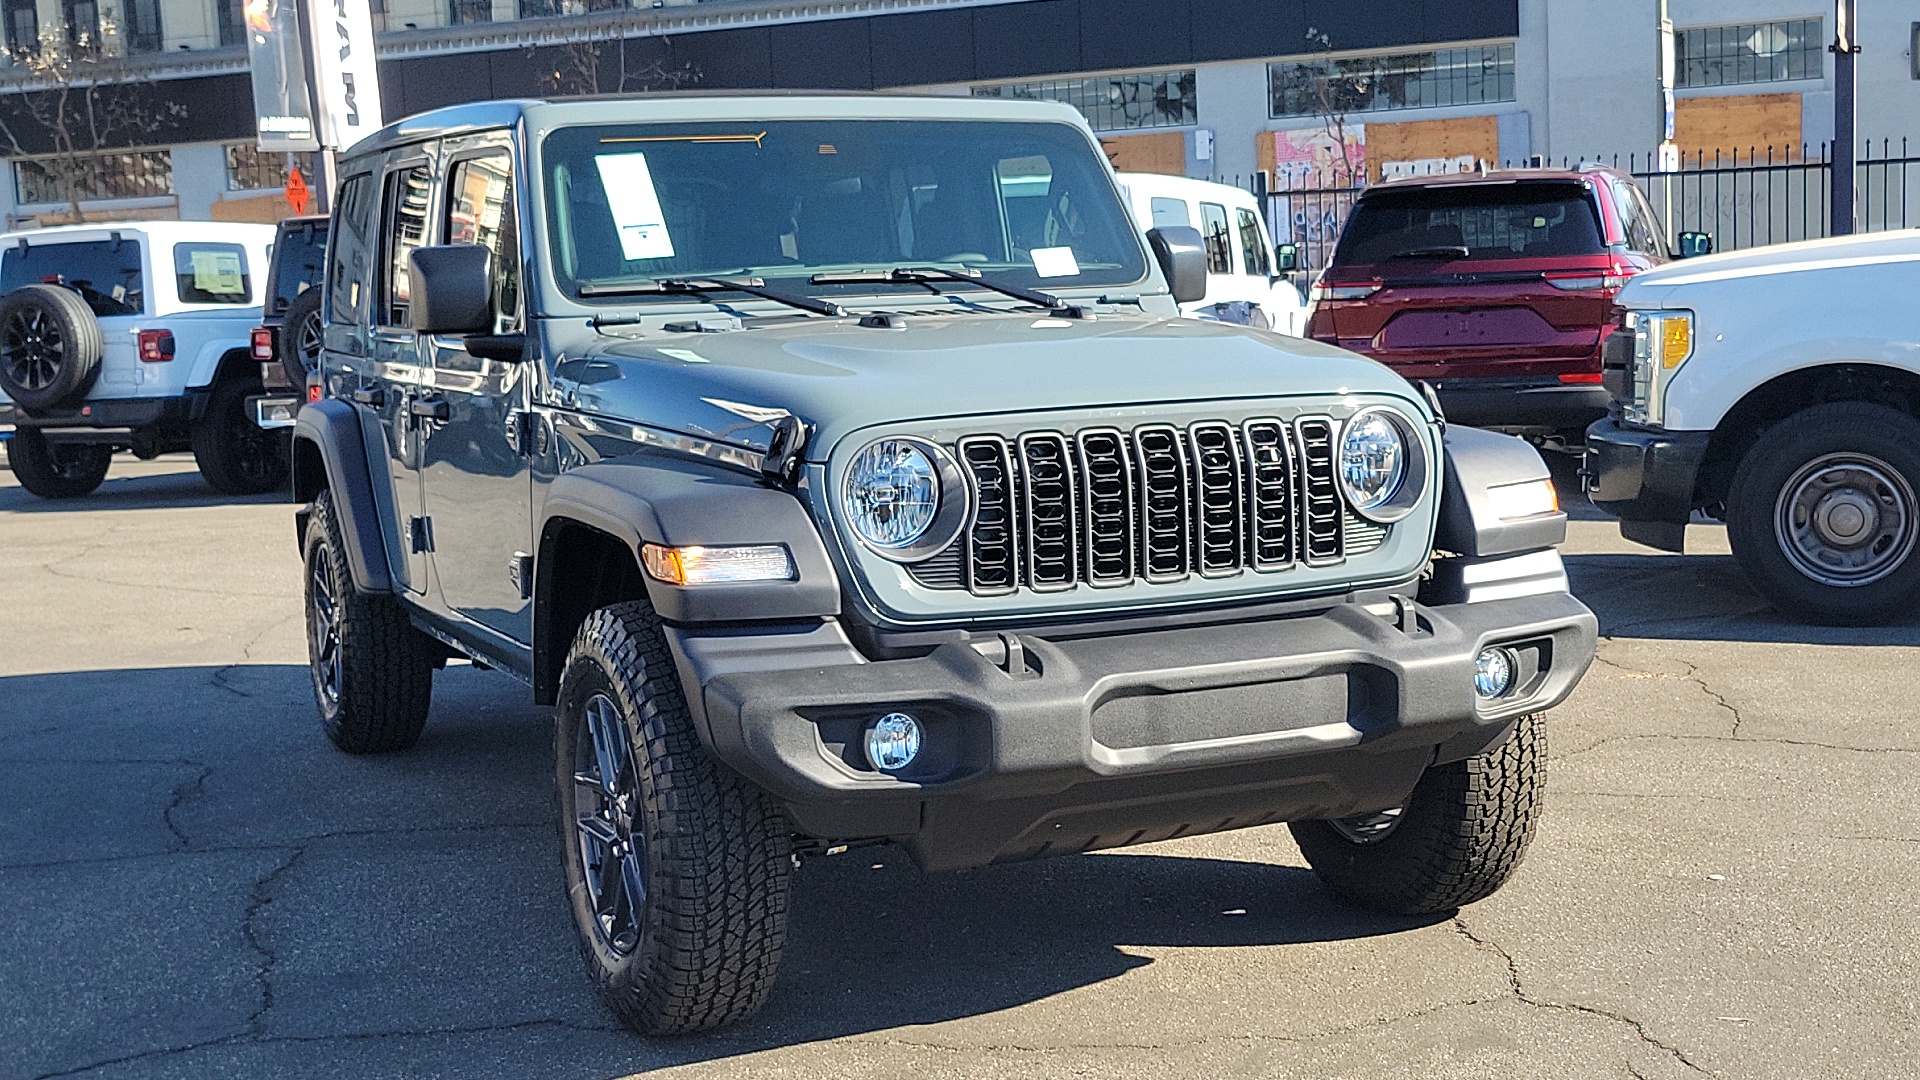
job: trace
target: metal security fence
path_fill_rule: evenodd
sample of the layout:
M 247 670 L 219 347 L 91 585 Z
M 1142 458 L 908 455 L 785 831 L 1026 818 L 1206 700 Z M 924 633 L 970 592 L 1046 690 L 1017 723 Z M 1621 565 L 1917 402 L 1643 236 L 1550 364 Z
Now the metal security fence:
M 1829 236 L 1832 166 L 1825 144 L 1798 149 L 1752 148 L 1742 154 L 1702 152 L 1683 156 L 1678 172 L 1657 172 L 1650 156 L 1530 161 L 1528 165 L 1606 164 L 1631 174 L 1665 224 L 1670 239 L 1685 230 L 1710 233 L 1718 251 L 1736 250 Z M 1250 189 L 1264 197 L 1275 242 L 1297 244 L 1302 269 L 1315 276 L 1329 264 L 1341 230 L 1364 186 L 1266 188 L 1264 175 L 1254 177 Z M 1856 161 L 1855 232 L 1876 232 L 1920 226 L 1920 157 L 1911 153 L 1908 142 L 1887 140 L 1864 146 Z

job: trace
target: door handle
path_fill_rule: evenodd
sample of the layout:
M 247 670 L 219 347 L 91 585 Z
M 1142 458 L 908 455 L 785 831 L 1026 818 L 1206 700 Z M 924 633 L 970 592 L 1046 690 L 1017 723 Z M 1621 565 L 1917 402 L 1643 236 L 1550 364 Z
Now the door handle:
M 450 404 L 443 398 L 421 398 L 410 399 L 407 410 L 411 416 L 438 421 L 446 421 L 450 419 Z
M 354 403 L 368 406 L 375 409 L 383 408 L 385 404 L 385 393 L 383 388 L 377 386 L 360 388 L 351 392 L 351 399 Z

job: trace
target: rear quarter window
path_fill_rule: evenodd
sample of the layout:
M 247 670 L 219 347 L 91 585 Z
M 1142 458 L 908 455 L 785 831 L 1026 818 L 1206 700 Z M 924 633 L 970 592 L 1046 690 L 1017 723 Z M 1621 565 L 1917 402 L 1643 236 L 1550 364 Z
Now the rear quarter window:
M 1398 262 L 1409 264 L 1467 259 L 1482 261 L 1597 254 L 1606 250 L 1595 204 L 1584 187 L 1573 182 L 1447 186 L 1378 192 L 1362 200 L 1350 219 L 1336 252 L 1335 264 L 1358 265 Z
M 180 243 L 174 247 L 174 266 L 178 298 L 184 304 L 226 304 L 244 306 L 250 303 L 253 295 L 247 252 L 241 245 L 225 243 Z
M 24 285 L 39 283 L 64 285 L 76 291 L 98 317 L 141 315 L 146 310 L 140 242 L 129 238 L 111 240 L 65 243 L 15 244 L 0 255 L 0 293 L 10 292 Z

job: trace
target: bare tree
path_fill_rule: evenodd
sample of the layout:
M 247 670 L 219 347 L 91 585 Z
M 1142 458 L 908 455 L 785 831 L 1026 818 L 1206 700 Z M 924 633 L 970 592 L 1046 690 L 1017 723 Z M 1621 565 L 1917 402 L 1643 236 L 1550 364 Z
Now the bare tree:
M 620 39 L 569 42 L 559 47 L 551 69 L 540 74 L 545 92 L 562 96 L 597 94 L 620 94 L 678 90 L 697 84 L 702 76 L 697 66 L 689 62 L 673 62 L 671 40 L 663 37 L 656 39 L 660 46 L 644 57 L 630 57 L 626 42 Z
M 57 201 L 66 203 L 75 223 L 86 221 L 84 201 L 137 194 L 114 186 L 128 179 L 114 150 L 130 149 L 178 123 L 185 115 L 184 107 L 175 102 L 155 103 L 147 81 L 128 77 L 118 61 L 106 54 L 99 39 L 82 33 L 69 42 L 62 26 L 43 27 L 37 46 L 8 49 L 12 79 L 19 88 L 9 95 L 11 108 L 0 106 L 0 145 L 9 157 L 35 157 L 26 164 L 45 178 Z M 111 37 L 113 28 L 103 22 L 99 38 Z
M 1348 121 L 1352 112 L 1374 93 L 1376 81 L 1382 77 L 1382 65 L 1379 57 L 1334 58 L 1327 55 L 1319 65 L 1319 70 L 1309 74 L 1302 88 L 1335 152 L 1330 162 L 1334 184 L 1338 186 L 1358 186 L 1366 182 L 1364 162 L 1354 163 L 1347 149 L 1351 131 Z M 1332 36 L 1314 27 L 1309 27 L 1305 36 L 1309 46 L 1325 55 L 1333 51 Z

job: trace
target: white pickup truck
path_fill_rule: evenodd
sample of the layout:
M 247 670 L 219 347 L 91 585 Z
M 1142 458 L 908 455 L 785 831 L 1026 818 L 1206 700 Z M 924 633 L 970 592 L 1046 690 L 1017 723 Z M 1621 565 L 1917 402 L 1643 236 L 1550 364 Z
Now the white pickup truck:
M 1852 626 L 1912 616 L 1920 607 L 1920 498 L 1920 317 L 1911 300 L 1920 293 L 1920 231 L 1912 230 L 1774 246 L 1671 263 L 1635 276 L 1617 297 L 1627 320 L 1606 346 L 1605 379 L 1616 401 L 1613 414 L 1588 429 L 1585 477 L 1593 503 L 1620 518 L 1624 537 L 1673 552 L 1683 550 L 1686 522 L 1696 509 L 1726 522 L 1732 552 L 1753 586 L 1787 617 Z
M 268 491 L 285 482 L 284 435 L 260 430 L 246 413 L 246 398 L 260 393 L 260 372 L 249 352 L 249 332 L 261 321 L 263 278 L 274 230 L 268 225 L 164 221 L 88 224 L 0 234 L 0 439 L 6 440 L 8 462 L 23 488 L 45 498 L 77 497 L 102 483 L 115 450 L 128 449 L 142 458 L 190 448 L 204 477 L 218 491 L 236 494 Z

